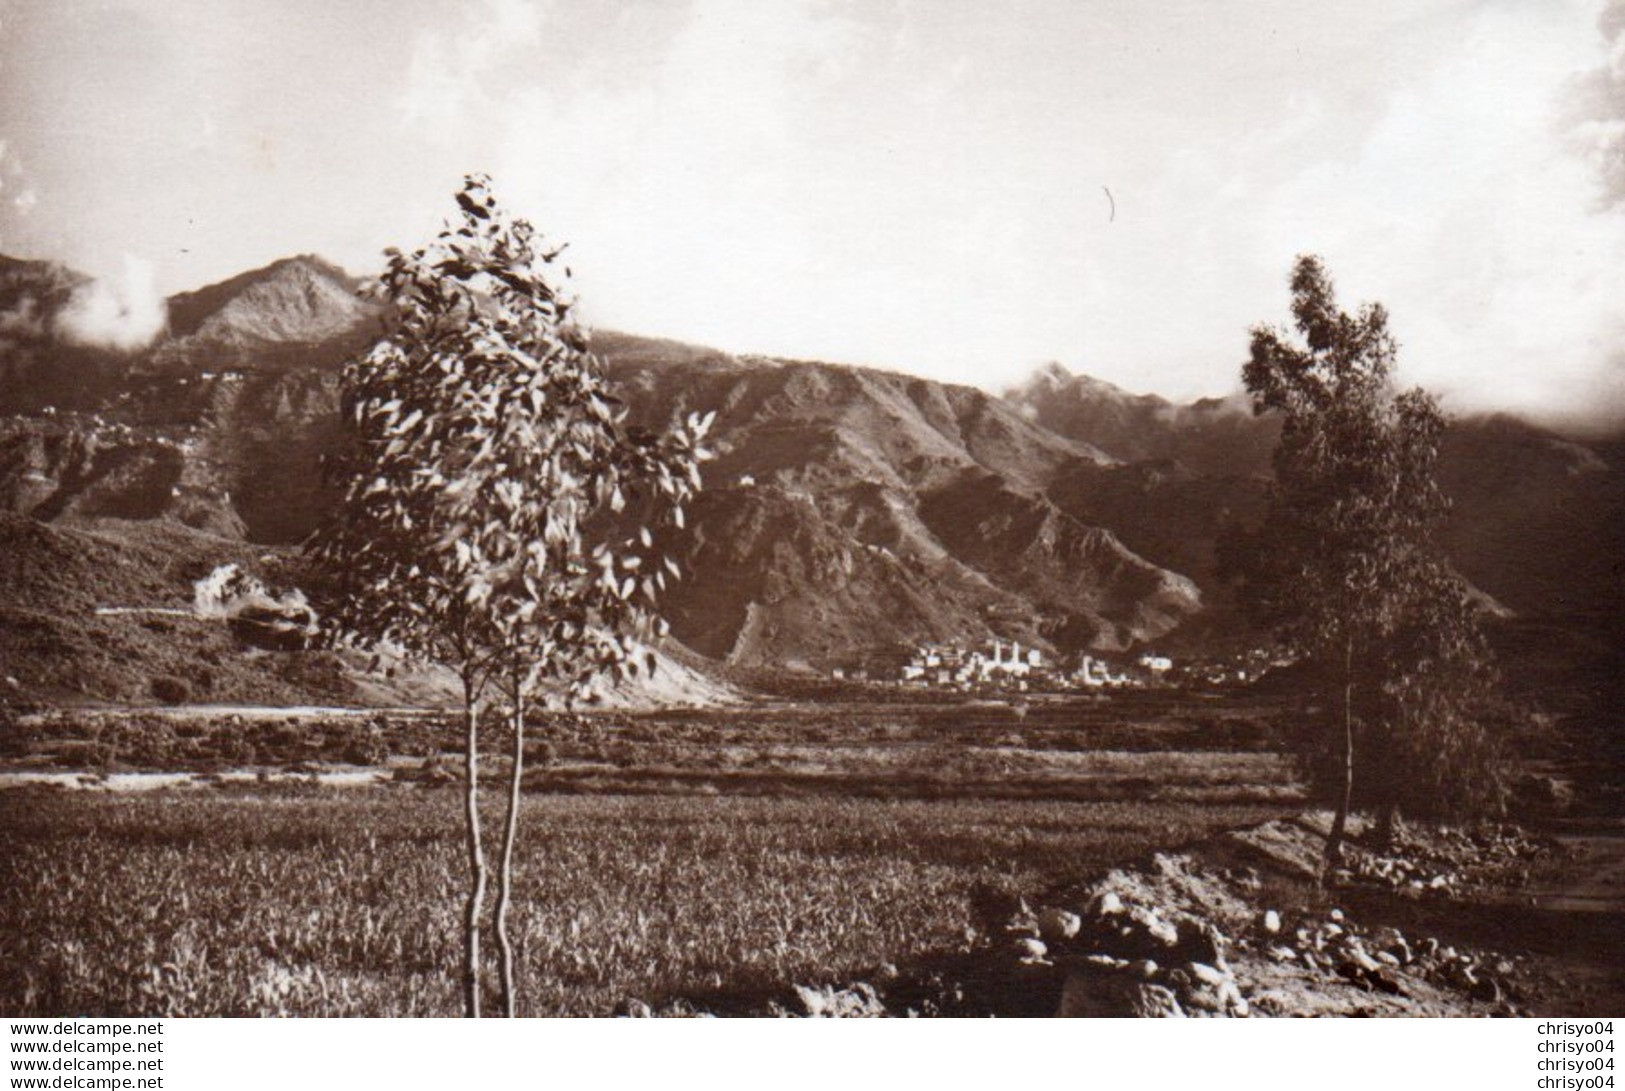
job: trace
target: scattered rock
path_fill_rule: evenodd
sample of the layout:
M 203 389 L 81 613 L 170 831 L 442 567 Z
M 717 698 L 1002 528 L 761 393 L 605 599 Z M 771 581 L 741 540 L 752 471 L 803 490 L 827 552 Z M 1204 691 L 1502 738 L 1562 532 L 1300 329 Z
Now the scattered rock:
M 1180 944 L 1180 934 L 1176 925 L 1162 917 L 1156 908 L 1130 907 L 1127 915 L 1129 923 L 1123 927 L 1124 939 L 1139 946 L 1139 953 L 1148 955 L 1178 948 Z
M 883 1016 L 888 1013 L 874 988 L 865 982 L 859 982 L 845 988 L 836 988 L 832 986 L 812 987 L 794 984 L 794 992 L 803 1009 L 799 1014 L 813 1018 L 866 1018 Z M 781 1014 L 794 1014 L 780 1009 Z
M 1164 985 L 1145 981 L 1123 974 L 1080 970 L 1068 974 L 1064 983 L 1056 1016 L 1068 1018 L 1114 1018 L 1121 1017 L 1154 1018 L 1184 1017 L 1186 1013 L 1172 990 Z
M 968 983 L 981 982 L 972 992 L 1007 988 L 1027 999 L 1023 1014 L 1052 1009 L 1062 1016 L 1247 1017 L 1256 1014 L 1455 1015 L 1519 1010 L 1515 960 L 1443 945 L 1435 937 L 1409 936 L 1392 927 L 1367 928 L 1340 907 L 1313 909 L 1310 905 L 1258 906 L 1261 883 L 1243 884 L 1232 854 L 1210 869 L 1200 857 L 1159 854 L 1142 868 L 1114 870 L 1089 887 L 1034 911 L 1018 900 L 1005 903 L 1011 912 L 978 930 L 964 952 L 966 967 L 942 981 L 941 1002 L 909 1000 L 908 1013 L 964 1014 Z M 1428 897 L 1456 897 L 1481 856 L 1508 857 L 1540 845 L 1507 830 L 1430 831 L 1426 858 L 1411 854 L 1418 835 L 1412 827 L 1392 856 L 1377 856 L 1356 842 L 1349 845 L 1350 874 L 1400 893 L 1416 882 Z M 812 1015 L 882 1014 L 886 1007 L 870 988 L 854 986 L 847 990 L 797 988 L 799 1005 Z M 894 969 L 877 979 L 899 992 Z M 1271 840 L 1254 829 L 1250 843 L 1256 847 Z M 1234 853 L 1235 838 L 1220 841 L 1220 851 Z
M 1378 972 L 1381 968 L 1381 964 L 1373 958 L 1357 943 L 1352 943 L 1345 946 L 1344 952 L 1348 960 L 1354 964 L 1362 973 L 1370 974 Z
M 1048 948 L 1042 940 L 1030 937 L 1021 937 L 1016 940 L 1015 949 L 1023 962 L 1037 962 L 1044 961 L 1048 953 Z
M 1121 899 L 1114 891 L 1103 891 L 1092 898 L 1086 910 L 1089 916 L 1096 918 L 1114 916 L 1123 912 L 1125 907 Z
M 1082 918 L 1077 914 L 1063 909 L 1048 907 L 1041 912 L 1037 921 L 1040 938 L 1049 943 L 1073 939 L 1079 934 L 1082 926 Z

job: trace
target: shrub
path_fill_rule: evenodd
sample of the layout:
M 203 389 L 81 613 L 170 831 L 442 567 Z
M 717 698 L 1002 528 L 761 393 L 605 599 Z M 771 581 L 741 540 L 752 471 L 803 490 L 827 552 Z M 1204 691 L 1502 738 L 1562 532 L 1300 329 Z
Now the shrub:
M 190 698 L 191 692 L 189 684 L 184 680 L 170 676 L 162 676 L 151 680 L 150 691 L 155 699 L 165 704 L 183 704 Z

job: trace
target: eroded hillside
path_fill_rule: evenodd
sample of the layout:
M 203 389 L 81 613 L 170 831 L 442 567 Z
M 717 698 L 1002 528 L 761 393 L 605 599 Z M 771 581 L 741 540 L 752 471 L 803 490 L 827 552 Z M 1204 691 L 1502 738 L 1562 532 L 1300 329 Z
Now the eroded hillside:
M 1179 405 L 1048 367 L 1005 397 L 880 370 L 731 354 L 606 331 L 593 342 L 636 422 L 656 427 L 689 411 L 715 412 L 715 458 L 687 528 L 668 543 L 686 574 L 665 601 L 676 638 L 707 657 L 743 666 L 804 665 L 816 668 L 877 660 L 919 641 L 1014 639 L 1056 654 L 1158 645 L 1186 650 L 1248 637 L 1225 581 L 1219 555 L 1238 532 L 1257 526 L 1264 509 L 1275 426 L 1235 398 Z M 335 497 L 321 467 L 338 442 L 338 369 L 373 336 L 377 314 L 354 279 L 320 259 L 299 256 L 169 300 L 167 328 L 144 349 L 89 347 L 69 337 L 63 315 L 87 279 L 53 264 L 7 261 L 0 265 L 0 299 L 7 315 L 0 352 L 0 510 L 117 539 L 150 524 L 184 529 L 272 554 L 294 548 L 320 521 Z M 1462 573 L 1528 625 L 1582 626 L 1588 646 L 1607 645 L 1625 600 L 1617 574 L 1625 509 L 1618 447 L 1580 443 L 1507 419 L 1458 421 L 1445 448 L 1441 474 L 1456 504 L 1446 541 Z

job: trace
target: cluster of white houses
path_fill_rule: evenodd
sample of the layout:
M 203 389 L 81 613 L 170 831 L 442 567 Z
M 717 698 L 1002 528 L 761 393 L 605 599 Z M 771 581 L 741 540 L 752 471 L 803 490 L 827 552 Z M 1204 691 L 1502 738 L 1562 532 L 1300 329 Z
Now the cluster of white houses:
M 1157 684 L 1166 680 L 1174 661 L 1164 656 L 1145 654 L 1132 661 L 1114 665 L 1104 659 L 1084 654 L 1074 668 L 1047 663 L 1041 649 L 1022 646 L 1019 641 L 994 640 L 984 648 L 968 648 L 955 644 L 926 644 L 915 649 L 911 657 L 901 666 L 900 679 L 906 684 L 963 688 L 984 685 L 1012 685 L 1023 690 L 1034 684 L 1057 688 L 1123 688 Z
M 1085 653 L 1081 656 L 1079 668 L 1072 676 L 1073 681 L 1087 688 L 1119 688 L 1161 683 L 1167 681 L 1174 662 L 1168 657 L 1148 653 L 1138 657 L 1131 667 L 1120 666 L 1115 668 L 1107 661 Z
M 906 682 L 917 681 L 941 685 L 964 685 L 1027 679 L 1036 673 L 1045 671 L 1041 650 L 1034 648 L 1023 650 L 1019 642 L 995 640 L 991 643 L 990 654 L 981 650 L 967 650 L 957 645 L 942 645 L 932 644 L 921 646 L 902 668 L 902 680 Z
M 1053 662 L 1040 648 L 1023 646 L 1018 640 L 995 639 L 980 647 L 949 643 L 932 643 L 873 658 L 861 666 L 834 668 L 833 677 L 865 681 L 895 680 L 904 685 L 926 688 L 974 689 L 983 687 L 1046 691 L 1136 689 L 1164 686 L 1227 686 L 1253 683 L 1267 671 L 1293 662 L 1276 650 L 1259 648 L 1223 655 L 1179 660 L 1153 652 L 1107 657 L 1086 653 L 1069 662 Z

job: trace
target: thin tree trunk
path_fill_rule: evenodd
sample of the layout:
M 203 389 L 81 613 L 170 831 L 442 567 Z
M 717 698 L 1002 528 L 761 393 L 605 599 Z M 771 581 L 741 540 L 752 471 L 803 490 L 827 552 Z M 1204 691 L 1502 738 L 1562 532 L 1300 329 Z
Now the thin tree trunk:
M 512 943 L 508 930 L 508 919 L 513 883 L 513 853 L 516 840 L 521 797 L 524 749 L 525 717 L 523 688 L 517 673 L 513 680 L 512 706 L 512 734 L 513 744 L 507 813 L 501 852 L 496 913 L 496 934 L 500 957 L 501 985 L 505 1016 L 513 1019 L 517 1014 L 517 990 L 514 974 L 514 960 Z
M 463 681 L 465 700 L 465 801 L 466 843 L 471 879 L 466 901 L 464 926 L 465 956 L 463 973 L 465 1016 L 479 1019 L 481 1012 L 481 959 L 480 928 L 486 884 L 486 870 L 479 809 L 478 736 L 478 705 L 471 678 L 465 674 Z
M 1374 843 L 1376 847 L 1385 851 L 1392 847 L 1398 824 L 1398 808 L 1393 799 L 1389 798 L 1380 806 L 1374 837 Z
M 1394 716 L 1390 717 L 1383 730 L 1375 732 L 1368 747 L 1370 774 L 1365 784 L 1375 816 L 1370 842 L 1375 849 L 1386 851 L 1392 847 L 1399 819 L 1398 750 L 1395 738 Z
M 1346 638 L 1343 705 L 1344 744 L 1343 749 L 1343 785 L 1326 844 L 1322 885 L 1328 885 L 1341 862 L 1342 844 L 1351 807 L 1354 781 L 1353 676 L 1353 637 Z

